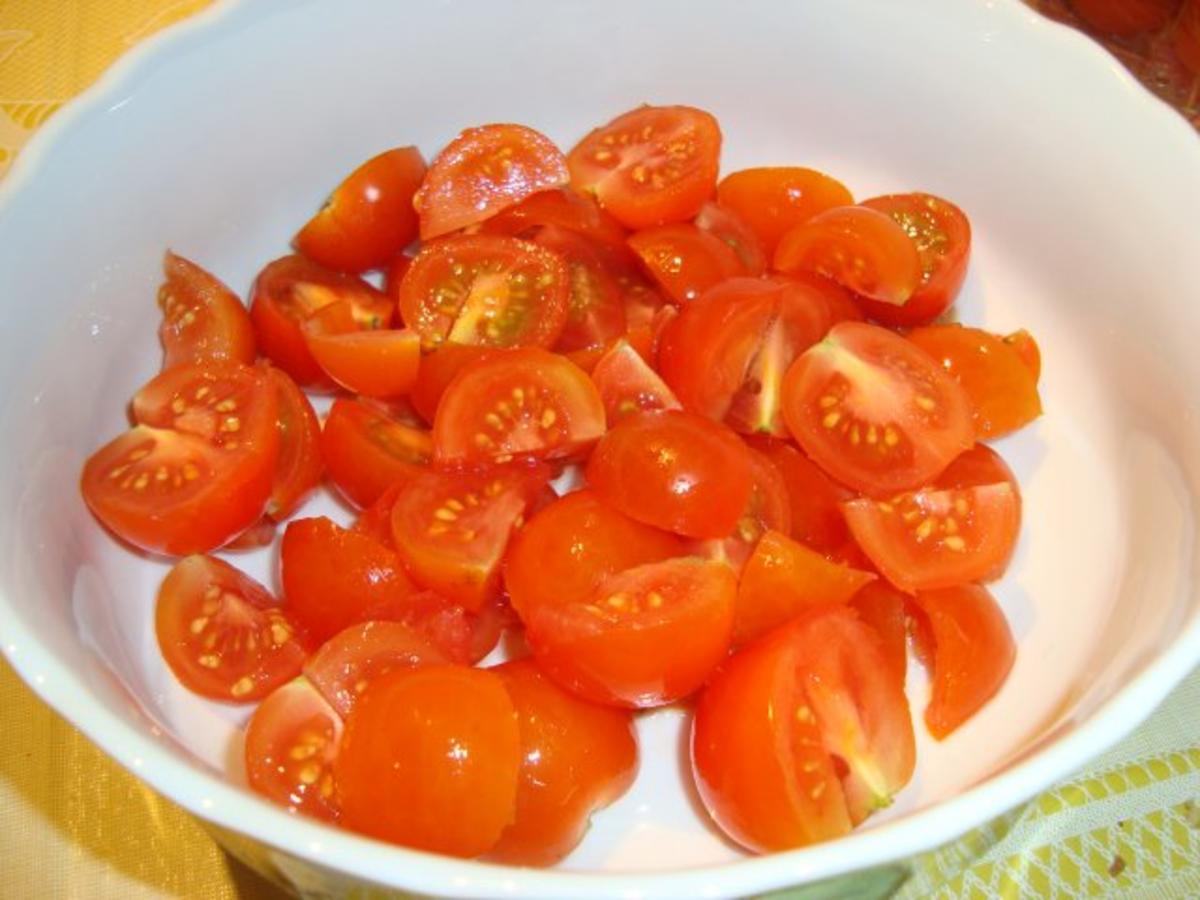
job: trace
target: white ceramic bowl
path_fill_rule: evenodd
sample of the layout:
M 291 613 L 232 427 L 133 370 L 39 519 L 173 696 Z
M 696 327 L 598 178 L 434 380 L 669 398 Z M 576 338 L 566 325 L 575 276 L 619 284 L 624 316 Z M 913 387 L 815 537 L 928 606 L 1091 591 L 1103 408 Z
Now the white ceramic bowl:
M 1200 602 L 1195 589 L 1196 511 L 1200 488 L 1199 354 L 1200 140 L 1091 43 L 1008 0 L 852 0 L 588 3 L 562 0 L 312 3 L 230 2 L 132 53 L 83 99 L 57 116 L 19 159 L 0 196 L 0 632 L 5 655 L 36 691 L 123 765 L 218 828 L 236 851 L 308 892 L 344 893 L 358 880 L 436 895 L 695 897 L 754 893 L 874 866 L 946 841 L 1067 774 L 1135 726 L 1200 658 Z M 1025 486 L 1026 524 L 1013 569 L 996 590 L 1019 640 L 1018 663 L 1005 689 L 985 711 L 941 746 L 921 740 L 918 774 L 893 809 L 843 841 L 765 858 L 745 858 L 705 825 L 678 770 L 682 712 L 667 710 L 642 721 L 642 777 L 627 798 L 599 816 L 584 845 L 556 871 L 509 869 L 403 851 L 285 815 L 222 775 L 242 712 L 195 700 L 175 684 L 159 660 L 150 627 L 153 592 L 166 564 L 134 557 L 105 536 L 83 508 L 75 483 L 84 456 L 123 426 L 122 403 L 158 366 L 153 296 L 167 244 L 244 290 L 344 172 L 381 148 L 414 141 L 430 154 L 462 127 L 495 120 L 527 122 L 569 145 L 588 128 L 642 101 L 695 103 L 716 113 L 726 132 L 724 166 L 801 163 L 834 173 L 860 195 L 925 188 L 956 200 L 974 220 L 976 248 L 961 317 L 996 330 L 1030 327 L 1043 347 L 1045 419 L 1002 447 Z M 268 554 L 240 561 L 270 582 Z M 926 688 L 918 676 L 911 691 L 919 712 Z

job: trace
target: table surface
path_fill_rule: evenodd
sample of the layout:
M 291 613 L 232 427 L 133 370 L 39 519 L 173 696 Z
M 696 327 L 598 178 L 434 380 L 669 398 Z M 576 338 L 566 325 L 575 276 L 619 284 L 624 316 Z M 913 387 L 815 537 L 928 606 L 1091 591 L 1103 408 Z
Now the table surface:
M 1200 673 L 1199 669 L 1130 737 L 1074 777 L 1005 816 L 936 851 L 909 861 L 911 875 L 896 894 L 900 898 L 1077 895 L 1200 897 Z M 195 819 L 122 770 L 29 692 L 4 662 L 0 663 L 0 858 L 5 859 L 3 896 L 139 900 L 192 897 L 207 900 L 273 900 L 285 895 L 224 855 Z M 65 102 L 88 85 L 124 51 L 154 33 L 208 6 L 207 0 L 0 0 L 0 178 L 30 135 Z M 1125 39 L 1097 36 L 1150 87 L 1200 127 L 1200 81 L 1170 56 L 1170 26 L 1158 33 Z M 1066 22 L 1074 19 L 1064 0 L 1028 0 L 1030 5 Z

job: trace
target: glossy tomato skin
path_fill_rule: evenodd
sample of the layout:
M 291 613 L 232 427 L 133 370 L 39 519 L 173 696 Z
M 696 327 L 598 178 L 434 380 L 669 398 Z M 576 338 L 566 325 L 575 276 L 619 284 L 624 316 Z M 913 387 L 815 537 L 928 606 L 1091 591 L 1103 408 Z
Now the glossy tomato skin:
M 343 811 L 343 823 L 353 830 L 400 845 L 461 857 L 473 857 L 491 850 L 514 817 L 522 749 L 517 714 L 501 677 L 489 671 L 453 666 L 431 665 L 390 673 L 373 681 L 350 712 L 334 769 L 336 793 Z
M 425 470 L 433 454 L 432 440 L 428 432 L 402 424 L 380 408 L 361 401 L 339 398 L 331 407 L 321 434 L 321 450 L 327 472 L 334 483 L 351 502 L 360 507 L 370 506 L 393 484 L 410 479 Z
M 324 470 L 320 446 L 321 438 L 321 426 L 309 400 L 290 377 L 281 370 L 271 367 L 268 374 L 278 393 L 279 409 L 277 420 L 280 446 L 275 474 L 265 513 L 274 522 L 283 521 L 291 515 L 320 483 Z
M 796 540 L 824 554 L 834 553 L 851 539 L 839 504 L 854 499 L 854 492 L 833 480 L 791 443 L 767 437 L 754 437 L 749 440 L 750 445 L 774 463 L 782 476 L 789 501 L 791 524 L 790 535 Z
M 572 187 L 595 196 L 602 207 L 628 228 L 637 229 L 693 219 L 715 189 L 722 134 L 716 120 L 707 112 L 687 106 L 639 107 L 588 133 L 567 155 Z
M 640 258 L 646 270 L 665 295 L 675 303 L 684 305 L 694 300 L 711 287 L 728 278 L 747 275 L 747 269 L 733 248 L 716 236 L 689 223 L 678 223 L 636 231 L 628 240 L 628 245 Z
M 348 304 L 335 303 L 318 310 L 303 322 L 302 331 L 309 351 L 327 376 L 339 386 L 355 394 L 380 399 L 397 398 L 410 392 L 416 379 L 420 355 L 420 337 L 411 329 L 361 328 L 355 320 Z
M 717 188 L 718 202 L 741 218 L 758 237 L 766 254 L 771 256 L 785 232 L 818 214 L 834 207 L 850 205 L 854 202 L 850 191 L 836 179 L 815 170 L 798 167 L 762 167 L 736 171 L 724 177 Z
M 751 464 L 748 450 L 731 430 L 698 415 L 674 410 L 662 410 L 629 415 L 603 437 L 594 450 L 586 468 L 586 480 L 597 495 L 633 519 L 686 536 L 702 538 L 723 538 L 735 528 L 750 498 L 752 485 Z
M 790 501 L 782 474 L 772 461 L 754 449 L 748 447 L 751 476 L 751 492 L 745 508 L 731 532 L 722 539 L 696 542 L 692 550 L 704 557 L 723 561 L 740 573 L 763 536 L 772 531 L 787 533 L 791 530 L 791 516 Z
M 321 265 L 337 270 L 356 273 L 383 265 L 417 237 L 418 226 L 417 215 L 413 207 L 413 198 L 426 173 L 426 165 L 417 147 L 408 146 L 388 150 L 369 159 L 354 170 L 340 183 L 320 210 L 295 236 L 294 243 L 299 252 Z
M 559 861 L 578 845 L 587 830 L 591 813 L 614 802 L 630 788 L 638 769 L 638 747 L 630 713 L 585 702 L 554 684 L 529 658 L 505 663 L 492 670 L 502 678 L 516 710 L 521 741 L 521 762 L 514 818 L 488 855 L 491 859 L 509 864 L 547 866 Z
M 240 299 L 220 281 L 196 264 L 168 250 L 163 260 L 164 281 L 158 290 L 157 302 L 164 315 L 159 334 L 164 350 L 163 368 L 181 363 L 224 361 L 252 364 L 256 356 L 254 330 L 248 314 Z

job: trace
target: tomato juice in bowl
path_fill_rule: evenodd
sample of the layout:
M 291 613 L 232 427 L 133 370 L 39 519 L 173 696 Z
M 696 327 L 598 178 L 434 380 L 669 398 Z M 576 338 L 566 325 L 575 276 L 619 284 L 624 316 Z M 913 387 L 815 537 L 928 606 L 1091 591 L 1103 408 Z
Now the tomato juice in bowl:
M 602 895 L 634 885 L 653 895 L 744 894 L 883 862 L 953 835 L 1076 767 L 1132 725 L 1196 659 L 1196 609 L 1190 581 L 1195 446 L 1187 386 L 1196 374 L 1183 338 L 1190 310 L 1168 306 L 1188 285 L 1186 260 L 1196 258 L 1181 206 L 1198 185 L 1195 138 L 1113 71 L 1090 47 L 1015 8 L 932 3 L 915 11 L 868 3 L 794 10 L 766 3 L 682 15 L 671 3 L 639 11 L 649 24 L 673 22 L 679 47 L 720 46 L 740 60 L 737 70 L 719 73 L 684 54 L 661 54 L 649 42 L 658 29 L 630 30 L 590 13 L 594 47 L 572 41 L 582 7 L 546 6 L 538 20 L 568 48 L 499 66 L 476 42 L 485 34 L 517 36 L 498 11 L 473 10 L 482 31 L 463 29 L 448 8 L 422 12 L 419 29 L 380 29 L 383 5 L 313 14 L 314 7 L 231 5 L 141 54 L 37 144 L 6 185 L 1 229 L 11 297 L 52 298 L 4 306 L 7 382 L 4 505 L 5 652 L 32 685 L 118 760 L 197 814 L 252 837 L 275 867 L 300 883 L 344 884 L 347 876 L 434 894 L 489 895 L 508 882 L 538 896 Z M 944 745 L 920 744 L 918 779 L 877 824 L 833 844 L 746 860 L 701 824 L 670 760 L 682 714 L 668 709 L 643 728 L 643 772 L 631 794 L 597 819 L 587 843 L 557 871 L 539 873 L 443 859 L 382 846 L 289 817 L 222 779 L 238 715 L 186 695 L 157 661 L 150 627 L 153 597 L 167 566 L 114 545 L 85 514 L 69 476 L 100 441 L 124 426 L 119 404 L 158 369 L 149 311 L 164 241 L 212 269 L 240 292 L 318 205 L 330 182 L 378 149 L 412 141 L 431 154 L 462 128 L 490 120 L 528 123 L 568 146 L 594 124 L 646 100 L 711 109 L 727 134 L 724 168 L 794 162 L 836 174 L 863 197 L 920 188 L 951 198 L 971 214 L 976 248 L 960 305 L 962 319 L 999 332 L 1030 327 L 1046 352 L 1041 424 L 1000 446 L 1023 484 L 1025 529 L 1008 582 L 997 591 L 1021 648 L 1010 683 L 987 710 Z M 407 66 L 440 41 L 478 50 L 458 57 L 436 90 L 399 90 L 420 80 Z M 43 216 L 68 200 L 94 210 L 136 208 L 153 212 L 100 230 Z M 253 65 L 267 46 L 291 58 L 322 59 L 330 78 Z M 603 51 L 610 80 L 564 99 L 561 83 Z M 249 142 L 227 123 L 260 121 L 268 108 L 273 126 Z M 1105 111 L 1077 101 L 1078 84 L 1104 84 Z M 266 553 L 237 560 L 268 585 L 273 562 Z M 1126 201 L 1120 216 L 1096 198 L 1095 183 L 1107 184 Z M 1153 221 L 1165 242 L 1153 255 L 1136 236 Z M 70 264 L 44 265 L 49 246 L 71 246 Z M 163 128 L 167 109 L 189 108 L 187 127 Z M 345 515 L 330 498 L 304 511 Z M 1147 297 L 1134 319 L 1128 296 Z M 402 102 L 403 118 L 376 112 Z M 1152 183 L 1131 186 L 1131 167 Z M 81 160 L 106 167 L 103 180 Z M 218 53 L 225 66 L 200 65 Z

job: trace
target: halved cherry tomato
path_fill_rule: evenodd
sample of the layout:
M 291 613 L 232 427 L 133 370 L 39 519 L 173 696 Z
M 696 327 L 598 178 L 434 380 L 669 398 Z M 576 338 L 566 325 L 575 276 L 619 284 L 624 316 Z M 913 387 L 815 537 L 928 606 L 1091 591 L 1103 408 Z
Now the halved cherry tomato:
M 350 626 L 373 619 L 394 619 L 402 617 L 405 601 L 416 589 L 407 576 L 397 554 L 368 536 L 342 528 L 325 517 L 295 519 L 288 523 L 281 543 L 280 556 L 285 610 L 318 642 L 324 642 Z
M 414 200 L 420 219 L 420 237 L 425 241 L 479 222 L 540 192 L 566 185 L 570 177 L 564 156 L 551 140 L 535 130 L 516 124 L 493 124 L 464 130 L 435 158 Z
M 321 452 L 321 426 L 309 400 L 290 377 L 281 370 L 271 367 L 268 373 L 277 390 L 279 405 L 277 424 L 280 442 L 278 458 L 271 493 L 266 506 L 266 513 L 275 523 L 288 518 L 320 483 L 324 468 Z
M 610 427 L 625 416 L 641 411 L 663 409 L 679 409 L 680 405 L 672 391 L 629 343 L 622 339 L 617 341 L 600 356 L 590 374 L 604 404 L 607 422 Z
M 561 685 L 591 702 L 643 709 L 673 702 L 696 691 L 727 652 L 732 629 L 736 579 L 731 569 L 723 563 L 680 557 L 637 566 L 608 577 L 581 602 L 562 599 L 519 610 L 526 627 L 526 637 L 540 668 Z
M 433 453 L 432 439 L 428 432 L 402 424 L 387 414 L 383 409 L 358 401 L 341 398 L 334 402 L 326 419 L 321 437 L 321 450 L 329 476 L 344 495 L 359 507 L 370 506 L 391 485 L 411 478 L 425 469 Z
M 602 207 L 627 227 L 636 229 L 692 219 L 714 192 L 722 134 L 716 121 L 708 112 L 685 106 L 643 106 L 624 114 L 589 133 L 567 154 L 573 188 L 596 196 Z
M 498 595 L 501 563 L 510 537 L 539 491 L 549 481 L 549 468 L 536 465 L 461 472 L 427 471 L 409 481 L 396 496 L 391 516 L 394 545 L 413 581 L 464 605 L 468 610 L 477 611 Z
M 908 617 L 906 608 L 907 596 L 882 579 L 873 579 L 860 589 L 848 602 L 848 606 L 855 611 L 863 622 L 874 629 L 880 639 L 882 651 L 892 675 L 903 688 L 907 672 L 907 641 Z
M 562 859 L 580 842 L 587 830 L 591 813 L 611 804 L 629 789 L 638 770 L 638 749 L 630 713 L 587 703 L 559 687 L 543 675 L 531 659 L 504 663 L 492 670 L 502 678 L 516 710 L 521 741 L 521 762 L 514 818 L 488 856 L 494 860 L 517 865 L 550 865 Z
M 531 237 L 541 226 L 552 226 L 570 231 L 589 239 L 611 245 L 624 245 L 626 234 L 624 227 L 600 207 L 593 196 L 582 194 L 570 188 L 538 192 L 481 223 L 480 230 L 486 233 L 501 234 L 517 237 Z
M 844 503 L 842 508 L 857 543 L 888 580 L 904 591 L 928 590 L 999 577 L 1006 568 L 1016 542 L 1021 512 L 1015 491 L 1007 482 L 954 490 L 923 489 L 882 502 L 864 498 Z
M 1041 354 L 1038 344 L 1031 334 L 1024 328 L 1003 337 L 1004 342 L 1012 347 L 1032 373 L 1035 381 L 1040 380 L 1041 368 Z
M 391 149 L 369 159 L 354 170 L 339 184 L 324 205 L 295 236 L 294 244 L 303 255 L 328 268 L 349 272 L 359 272 L 383 265 L 417 237 L 418 226 L 417 215 L 413 207 L 413 198 L 426 173 L 426 164 L 417 148 L 410 146 Z
M 963 389 L 929 355 L 903 338 L 881 327 L 844 321 L 833 327 L 825 338 L 798 358 L 785 375 L 782 390 L 783 416 L 794 438 L 813 460 L 837 480 L 865 493 L 885 496 L 930 482 L 956 456 L 975 442 L 970 403 Z
M 162 656 L 181 683 L 191 691 L 213 699 L 242 703 L 258 700 L 297 675 L 308 650 L 298 634 L 296 622 L 261 585 L 224 561 L 205 555 L 191 555 L 179 561 L 166 576 L 158 591 L 155 615 L 156 636 Z
M 182 257 L 167 250 L 163 263 L 165 280 L 158 290 L 158 304 L 164 316 L 158 333 L 164 349 L 164 369 L 180 363 L 223 361 L 252 364 L 256 357 L 254 330 L 245 307 L 239 298 L 224 284 L 202 268 Z
M 433 424 L 433 443 L 436 460 L 443 463 L 504 463 L 513 458 L 567 458 L 596 440 L 605 432 L 605 413 L 600 395 L 586 374 L 563 357 L 533 347 L 503 351 L 474 361 L 463 367 L 444 391 Z
M 328 387 L 331 383 L 308 349 L 300 324 L 319 309 L 337 302 L 348 302 L 355 320 L 366 327 L 385 328 L 390 327 L 395 307 L 391 299 L 356 276 L 327 269 L 298 254 L 271 261 L 257 276 L 252 292 L 250 312 L 260 352 L 286 372 L 302 387 Z
M 780 532 L 771 530 L 764 534 L 742 569 L 738 589 L 734 633 L 734 644 L 744 644 L 814 606 L 844 603 L 877 577 L 872 573 L 864 572 L 832 562 Z
M 343 720 L 307 679 L 301 677 L 280 686 L 263 700 L 252 716 L 246 728 L 244 755 L 248 783 L 253 790 L 292 811 L 328 821 L 335 821 L 341 816 L 335 795 L 332 770 L 340 745 L 343 729 Z
M 303 674 L 341 717 L 348 714 L 371 680 L 395 670 L 426 664 L 443 664 L 448 662 L 439 650 L 416 630 L 401 622 L 382 620 L 367 620 L 350 626 L 328 639 L 303 665 Z
M 747 274 L 747 270 L 733 248 L 719 238 L 693 224 L 683 223 L 660 226 L 635 232 L 628 240 L 628 244 L 639 256 L 648 272 L 667 297 L 676 303 L 685 305 L 693 301 L 709 288 L 726 279 Z
M 499 347 L 522 346 L 552 346 L 558 339 L 567 320 L 570 277 L 567 266 L 557 254 L 530 242 L 502 236 L 482 234 L 449 238 L 426 245 L 414 260 L 400 287 L 400 309 L 405 324 L 419 333 L 426 349 L 448 343 L 475 344 Z
M 1180 4 L 1180 0 L 1070 0 L 1070 5 L 1087 24 L 1099 31 L 1128 36 L 1160 29 L 1170 21 Z
M 903 306 L 863 298 L 863 308 L 871 318 L 890 325 L 909 327 L 928 324 L 942 314 L 955 300 L 965 277 L 971 242 L 970 221 L 957 206 L 937 196 L 923 193 L 878 196 L 862 202 L 862 206 L 879 211 L 891 217 L 914 242 L 921 264 L 921 283 Z
M 496 351 L 490 348 L 476 345 L 445 344 L 424 354 L 418 368 L 417 378 L 409 398 L 417 412 L 427 423 L 432 424 L 443 393 L 458 372 L 470 362 L 490 356 Z
M 316 312 L 305 321 L 302 329 L 310 353 L 324 371 L 334 382 L 350 391 L 367 397 L 390 398 L 408 394 L 416 381 L 420 356 L 420 337 L 415 331 L 408 329 L 359 329 L 347 305 L 335 304 Z
M 456 666 L 431 665 L 391 672 L 371 682 L 350 713 L 334 767 L 336 792 L 343 811 L 342 822 L 351 829 L 405 846 L 463 857 L 477 856 L 493 847 L 506 827 L 513 821 L 521 760 L 521 748 L 517 713 L 501 678 L 493 672 Z
M 733 249 L 746 273 L 755 276 L 762 275 L 767 267 L 768 260 L 760 239 L 738 214 L 716 202 L 706 202 L 695 218 L 694 224 L 703 231 L 713 235 Z
M 834 553 L 851 539 L 839 504 L 854 498 L 854 493 L 831 479 L 811 460 L 789 443 L 765 437 L 757 437 L 750 440 L 750 445 L 774 463 L 782 476 L 789 501 L 791 524 L 790 535 L 796 540 L 825 554 Z
M 740 572 L 762 537 L 769 531 L 789 532 L 791 527 L 790 501 L 782 474 L 769 458 L 749 447 L 749 453 L 752 487 L 746 506 L 730 534 L 722 539 L 703 541 L 695 548 L 699 555 L 725 562 Z
M 921 283 L 922 269 L 916 246 L 902 228 L 886 214 L 861 206 L 844 206 L 822 212 L 787 232 L 780 240 L 774 255 L 773 268 L 784 273 L 806 271 L 828 277 L 861 295 L 882 302 L 898 305 L 906 303 Z
M 1012 667 L 1016 651 L 1011 631 L 1000 607 L 985 589 L 977 585 L 961 585 L 941 590 L 919 592 L 915 598 L 916 604 L 928 618 L 934 644 L 932 697 L 925 713 L 926 726 L 936 739 L 944 739 L 972 716 L 998 692 Z
M 547 226 L 538 230 L 534 238 L 535 242 L 559 255 L 567 265 L 570 283 L 566 322 L 555 346 L 556 351 L 563 352 L 604 344 L 620 336 L 626 329 L 624 301 L 620 287 L 606 266 L 600 254 L 591 242 L 575 233 L 555 226 Z
M 749 450 L 732 431 L 703 417 L 677 410 L 661 410 L 628 415 L 602 438 L 591 455 L 586 470 L 586 479 L 598 496 L 632 518 L 688 537 L 723 538 L 734 529 L 746 508 L 753 487 Z
M 997 438 L 1019 429 L 1040 416 L 1042 409 L 1035 376 L 1016 349 L 1000 337 L 979 329 L 954 324 L 929 326 L 915 329 L 908 334 L 909 339 L 936 359 L 964 389 L 972 404 L 976 435 L 980 440 Z
M 736 171 L 724 177 L 717 187 L 718 203 L 741 218 L 758 237 L 766 254 L 773 255 L 780 238 L 790 229 L 807 221 L 815 215 L 835 207 L 850 205 L 854 202 L 851 193 L 841 182 L 816 170 L 798 167 L 763 167 Z

